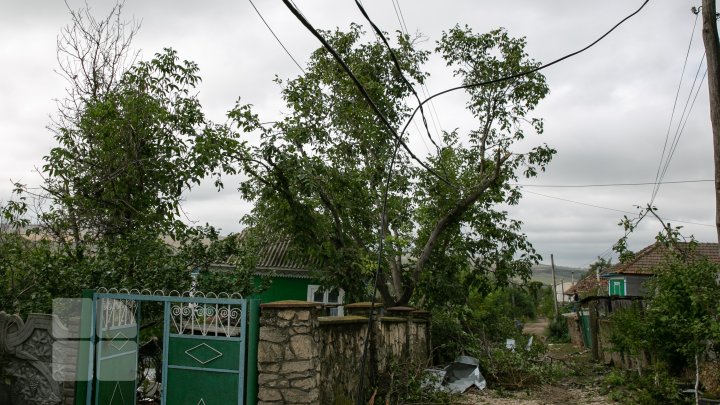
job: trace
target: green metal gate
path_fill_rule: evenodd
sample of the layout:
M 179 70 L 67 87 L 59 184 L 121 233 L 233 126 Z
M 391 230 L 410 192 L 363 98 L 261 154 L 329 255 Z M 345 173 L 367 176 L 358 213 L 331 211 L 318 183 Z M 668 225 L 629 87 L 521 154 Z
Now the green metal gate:
M 579 311 L 583 343 L 586 348 L 591 348 L 592 343 L 591 342 L 591 334 L 590 321 L 589 310 L 586 308 L 584 308 Z
M 260 302 L 244 300 L 238 296 L 206 294 L 197 292 L 168 294 L 162 292 L 115 290 L 105 290 L 93 293 L 92 328 L 96 331 L 91 335 L 90 359 L 94 359 L 94 379 L 87 385 L 84 405 L 136 405 L 139 327 L 141 303 L 146 301 L 161 302 L 163 306 L 163 324 L 161 405 L 251 405 L 257 402 L 257 340 Z
M 96 354 L 95 367 L 97 371 L 94 387 L 95 393 L 94 404 L 99 405 L 122 405 L 135 404 L 136 380 L 138 363 L 139 307 L 136 301 L 126 299 L 98 298 L 96 302 L 96 340 L 94 346 Z

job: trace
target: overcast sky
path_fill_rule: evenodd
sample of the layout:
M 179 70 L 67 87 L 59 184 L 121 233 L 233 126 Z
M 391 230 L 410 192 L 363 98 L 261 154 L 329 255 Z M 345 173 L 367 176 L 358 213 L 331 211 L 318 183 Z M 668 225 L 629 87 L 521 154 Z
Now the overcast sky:
M 529 137 L 528 146 L 546 141 L 559 152 L 544 174 L 526 183 L 526 194 L 518 206 L 509 209 L 513 217 L 524 221 L 524 230 L 548 264 L 552 252 L 558 265 L 587 266 L 599 255 L 608 255 L 610 246 L 624 233 L 617 225 L 624 211 L 635 212 L 634 206 L 649 202 L 653 186 L 575 188 L 529 187 L 544 185 L 573 185 L 654 182 L 662 152 L 695 17 L 690 10 L 700 0 L 652 0 L 641 12 L 589 51 L 545 70 L 550 92 L 533 116 L 545 118 L 545 135 Z M 210 119 L 221 123 L 237 98 L 255 105 L 263 120 L 270 121 L 281 116 L 283 108 L 274 76 L 293 77 L 301 72 L 273 38 L 248 1 L 126 0 L 123 16 L 141 21 L 142 26 L 133 44 L 145 60 L 166 46 L 177 50 L 181 58 L 198 62 L 203 82 L 198 88 L 201 101 Z M 54 142 L 46 127 L 55 108 L 54 99 L 63 97 L 65 82 L 56 72 L 56 36 L 70 20 L 64 3 L 58 0 L 0 0 L 0 201 L 10 198 L 11 179 L 33 186 L 41 182 L 35 171 Z M 398 0 L 408 30 L 428 38 L 420 45 L 432 50 L 441 33 L 456 24 L 467 24 L 477 33 L 504 26 L 512 36 L 527 36 L 527 52 L 537 61 L 548 62 L 587 45 L 641 5 L 641 0 L 580 1 L 576 0 L 488 0 L 440 1 Z M 706 84 L 704 81 L 665 176 L 664 181 L 708 180 L 713 178 L 712 145 Z M 715 243 L 713 182 L 663 184 L 655 201 L 661 215 L 702 241 Z M 192 220 L 221 227 L 225 233 L 240 230 L 239 218 L 250 209 L 235 190 L 240 178 L 226 180 L 226 190 L 218 194 L 209 183 L 189 194 L 184 208 Z M 255 0 L 257 7 L 295 58 L 303 65 L 318 43 L 278 0 Z M 364 21 L 351 0 L 294 0 L 302 12 L 318 29 L 347 28 L 350 22 Z M 442 130 L 471 128 L 472 123 L 463 111 L 466 98 L 459 93 L 437 99 L 433 119 Z M 670 136 L 672 140 L 703 54 L 699 20 L 690 51 Z M 391 0 L 364 0 L 365 7 L 381 28 L 391 32 L 400 28 Z M 437 57 L 426 64 L 431 76 L 426 87 L 433 93 L 458 84 Z M 629 242 L 637 250 L 652 242 L 660 227 L 658 220 L 646 218 Z M 113 2 L 87 0 L 96 15 L 105 16 Z M 411 145 L 421 156 L 429 153 L 416 131 L 411 134 Z M 82 7 L 84 1 L 68 0 L 70 7 Z

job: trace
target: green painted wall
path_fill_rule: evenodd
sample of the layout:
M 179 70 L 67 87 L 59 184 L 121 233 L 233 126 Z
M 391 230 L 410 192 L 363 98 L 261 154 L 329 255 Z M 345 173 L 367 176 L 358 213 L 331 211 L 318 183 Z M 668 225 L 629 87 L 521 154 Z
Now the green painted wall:
M 614 278 L 609 280 L 608 286 L 609 288 L 609 296 L 625 296 L 625 280 L 621 278 Z
M 272 276 L 269 288 L 263 292 L 252 297 L 260 300 L 264 303 L 285 300 L 299 300 L 303 301 L 307 300 L 307 286 L 313 284 L 318 284 L 309 279 L 295 278 L 276 276 Z M 258 286 L 262 284 L 263 280 L 260 276 L 255 276 L 253 280 L 255 285 Z

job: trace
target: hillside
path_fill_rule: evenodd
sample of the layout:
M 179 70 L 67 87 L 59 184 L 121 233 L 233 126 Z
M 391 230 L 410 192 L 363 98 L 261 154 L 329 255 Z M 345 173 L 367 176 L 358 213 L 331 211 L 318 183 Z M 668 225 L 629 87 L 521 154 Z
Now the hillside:
M 570 282 L 573 278 L 573 272 L 575 282 L 586 273 L 587 269 L 561 266 L 555 265 L 555 274 L 556 282 L 559 283 L 562 281 Z M 533 271 L 532 280 L 535 281 L 539 281 L 550 286 L 552 283 L 552 271 L 550 265 L 543 264 L 539 264 L 532 267 L 532 273 Z

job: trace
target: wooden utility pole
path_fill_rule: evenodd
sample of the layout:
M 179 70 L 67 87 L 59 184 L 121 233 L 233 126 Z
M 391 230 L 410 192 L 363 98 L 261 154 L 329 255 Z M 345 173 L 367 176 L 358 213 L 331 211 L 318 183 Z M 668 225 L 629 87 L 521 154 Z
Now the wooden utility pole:
M 710 112 L 713 139 L 715 170 L 716 221 L 716 226 L 718 241 L 720 243 L 720 42 L 718 36 L 716 9 L 715 0 L 702 0 L 702 10 L 703 24 L 702 33 L 706 54 L 706 58 L 708 70 L 708 84 L 709 90 Z
M 555 271 L 554 258 L 552 253 L 551 256 L 551 268 L 552 272 L 553 288 L 553 297 L 554 303 L 555 315 L 556 319 L 559 315 L 559 312 L 557 298 L 556 284 Z

